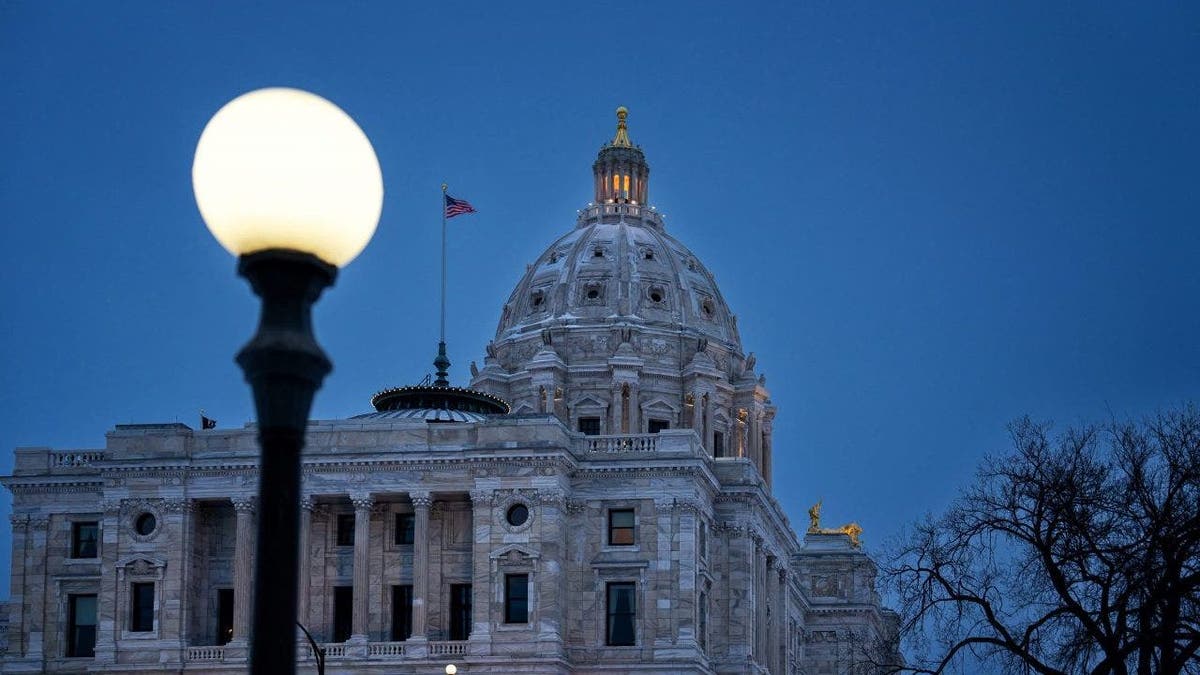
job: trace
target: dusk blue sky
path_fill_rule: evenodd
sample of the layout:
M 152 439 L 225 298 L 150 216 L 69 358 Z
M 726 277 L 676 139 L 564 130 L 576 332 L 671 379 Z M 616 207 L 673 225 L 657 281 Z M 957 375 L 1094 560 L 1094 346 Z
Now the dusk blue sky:
M 447 335 L 456 385 L 493 335 L 502 305 L 525 269 L 592 198 L 591 161 L 613 131 L 615 107 L 629 107 L 629 131 L 651 163 L 650 201 L 668 215 L 667 227 L 712 270 L 777 403 L 775 490 L 797 528 L 819 497 L 828 522 L 860 521 L 870 551 L 927 511 L 941 509 L 968 480 L 983 453 L 1005 448 L 1007 422 L 1024 414 L 1063 424 L 1135 416 L 1197 398 L 1200 374 L 1200 3 L 560 3 L 0 3 L 0 289 L 0 473 L 11 473 L 13 447 L 100 448 L 113 424 L 180 421 L 197 427 L 200 407 L 226 428 L 250 421 L 253 404 L 232 355 L 254 331 L 258 301 L 200 220 L 189 180 L 193 151 L 204 124 L 225 102 L 251 89 L 278 85 L 309 89 L 335 102 L 359 122 L 379 154 L 387 193 L 378 234 L 315 308 L 316 329 L 336 368 L 315 401 L 314 418 L 335 418 L 366 412 L 371 394 L 431 372 L 437 337 L 440 183 L 480 211 L 451 221 Z M 4 518 L 0 552 L 11 548 Z

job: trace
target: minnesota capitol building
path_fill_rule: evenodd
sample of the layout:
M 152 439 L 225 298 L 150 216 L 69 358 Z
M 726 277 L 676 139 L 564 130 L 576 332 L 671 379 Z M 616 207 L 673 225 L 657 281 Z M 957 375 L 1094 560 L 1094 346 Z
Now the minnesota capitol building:
M 869 658 L 895 650 L 896 615 L 882 607 L 874 587 L 875 565 L 859 547 L 858 527 L 822 528 L 817 504 L 798 536 L 772 493 L 775 407 L 710 271 L 665 229 L 661 215 L 648 205 L 649 165 L 626 131 L 626 110 L 618 109 L 618 130 L 593 163 L 595 201 L 528 268 L 501 310 L 499 325 L 480 368 L 472 363 L 470 388 L 448 387 L 443 363 L 433 384 L 384 390 L 372 398 L 373 411 L 352 418 L 310 422 L 303 464 L 300 621 L 326 650 L 327 673 L 439 673 L 450 662 L 462 673 L 870 673 Z M 0 480 L 13 493 L 11 593 L 2 672 L 219 673 L 247 670 L 259 451 L 254 428 L 195 430 L 181 424 L 117 424 L 99 449 L 17 448 L 13 474 Z M 312 649 L 298 632 L 299 671 L 316 672 Z

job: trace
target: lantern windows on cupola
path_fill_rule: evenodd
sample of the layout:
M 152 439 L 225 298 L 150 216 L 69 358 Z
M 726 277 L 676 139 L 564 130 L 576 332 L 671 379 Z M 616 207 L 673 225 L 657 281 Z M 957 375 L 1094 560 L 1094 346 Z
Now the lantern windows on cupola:
M 620 106 L 617 110 L 618 125 L 616 135 L 612 141 L 603 146 L 593 166 L 595 181 L 596 202 L 601 204 L 613 203 L 646 204 L 648 193 L 648 178 L 649 168 L 641 148 L 630 143 L 626 126 L 627 109 Z

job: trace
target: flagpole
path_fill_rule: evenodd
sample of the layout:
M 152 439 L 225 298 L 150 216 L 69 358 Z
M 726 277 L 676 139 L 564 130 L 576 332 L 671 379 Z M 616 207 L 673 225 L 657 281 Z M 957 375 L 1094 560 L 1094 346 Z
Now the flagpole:
M 434 382 L 435 387 L 449 387 L 448 369 L 451 364 L 446 354 L 445 335 L 446 277 L 446 202 L 447 184 L 443 183 L 441 201 L 442 223 L 441 274 L 441 300 L 438 354 L 434 361 L 437 377 Z
M 441 269 L 441 308 L 440 325 L 439 342 L 444 343 L 445 339 L 445 309 L 446 287 L 446 193 L 448 188 L 447 184 L 443 183 L 442 188 L 441 208 L 442 216 Z

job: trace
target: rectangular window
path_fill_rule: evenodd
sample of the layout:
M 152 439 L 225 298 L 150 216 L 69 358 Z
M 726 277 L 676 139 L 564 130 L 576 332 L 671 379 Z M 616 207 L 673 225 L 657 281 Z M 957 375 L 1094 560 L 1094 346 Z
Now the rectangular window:
M 580 417 L 578 420 L 578 431 L 586 435 L 600 435 L 600 417 Z
M 450 621 L 449 640 L 465 640 L 469 637 L 471 625 L 471 596 L 472 588 L 471 584 L 450 584 Z
M 131 587 L 130 600 L 130 615 L 129 632 L 151 632 L 154 627 L 154 617 L 155 583 L 132 583 Z
M 713 441 L 713 456 L 717 458 L 724 457 L 725 455 L 725 449 L 724 434 L 721 432 L 714 432 Z
M 344 642 L 348 640 L 352 633 L 353 591 L 352 586 L 339 586 L 334 588 L 333 642 Z
M 86 559 L 96 558 L 98 553 L 98 522 L 75 522 L 72 526 L 72 539 L 71 558 Z
M 216 644 L 223 645 L 232 640 L 233 636 L 234 594 L 233 589 L 217 589 L 217 637 Z
M 608 544 L 617 546 L 632 545 L 636 542 L 634 529 L 635 521 L 635 509 L 613 509 L 609 511 L 608 534 Z
M 412 612 L 413 608 L 412 601 L 412 593 L 413 587 L 409 585 L 397 585 L 392 587 L 392 622 L 391 641 L 403 641 L 408 639 L 412 632 Z
M 607 609 L 606 644 L 612 646 L 631 646 L 636 644 L 635 637 L 636 610 L 635 595 L 635 583 L 631 582 L 607 583 Z
M 528 623 L 528 574 L 507 574 L 505 578 L 505 623 Z
M 395 545 L 412 545 L 413 543 L 415 518 L 413 513 L 397 513 L 395 523 Z
M 338 514 L 336 520 L 336 542 L 337 546 L 353 546 L 355 542 L 355 515 L 352 513 L 348 514 Z
M 66 657 L 94 657 L 97 619 L 97 596 L 93 594 L 68 596 L 68 632 L 66 650 Z
M 648 419 L 648 433 L 654 434 L 670 428 L 670 424 L 668 420 L 654 419 Z

